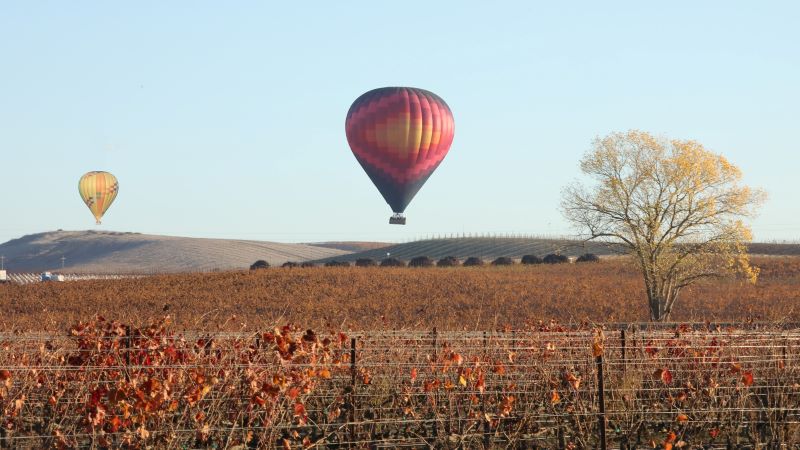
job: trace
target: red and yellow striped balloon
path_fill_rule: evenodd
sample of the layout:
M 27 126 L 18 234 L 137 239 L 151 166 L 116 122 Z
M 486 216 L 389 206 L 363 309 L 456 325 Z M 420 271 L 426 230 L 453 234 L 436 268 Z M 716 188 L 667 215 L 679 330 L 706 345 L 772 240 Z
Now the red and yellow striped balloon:
M 119 186 L 118 182 L 115 176 L 110 173 L 101 171 L 91 171 L 82 176 L 79 182 L 79 192 L 82 198 L 94 216 L 97 224 L 101 224 L 101 218 L 111 205 L 118 194 Z
M 416 194 L 447 154 L 454 136 L 454 120 L 448 105 L 434 93 L 421 89 L 406 87 L 387 87 L 373 90 L 362 95 L 353 103 L 348 112 L 345 127 L 348 142 L 354 155 L 395 213 L 402 213 Z

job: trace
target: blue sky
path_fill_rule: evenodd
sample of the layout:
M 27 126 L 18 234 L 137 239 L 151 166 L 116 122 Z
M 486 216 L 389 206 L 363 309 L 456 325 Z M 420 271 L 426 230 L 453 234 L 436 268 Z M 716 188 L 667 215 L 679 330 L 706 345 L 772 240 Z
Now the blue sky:
M 578 176 L 578 161 L 596 136 L 634 128 L 672 137 L 696 139 L 741 167 L 748 183 L 768 191 L 770 199 L 752 224 L 757 240 L 800 239 L 798 128 L 800 107 L 800 2 L 781 2 L 515 2 L 271 2 L 65 2 L 21 1 L 0 3 L 0 242 L 46 229 L 95 229 L 93 218 L 78 196 L 77 179 L 88 170 L 109 170 L 120 179 L 121 191 L 100 229 L 179 235 L 302 242 L 326 240 L 403 240 L 434 233 L 503 233 L 570 234 L 558 208 L 561 188 Z M 367 90 L 395 84 L 429 89 L 446 100 L 455 114 L 456 134 L 449 155 L 407 209 L 408 226 L 388 226 L 390 210 L 352 155 L 344 135 L 344 117 L 352 101 Z

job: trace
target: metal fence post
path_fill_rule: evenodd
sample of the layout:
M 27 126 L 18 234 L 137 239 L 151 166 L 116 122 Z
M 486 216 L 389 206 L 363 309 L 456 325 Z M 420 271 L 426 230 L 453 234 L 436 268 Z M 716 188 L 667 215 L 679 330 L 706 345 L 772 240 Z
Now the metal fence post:
M 356 397 L 355 393 L 356 389 L 356 375 L 357 371 L 356 360 L 356 339 L 354 336 L 351 340 L 350 352 L 351 374 L 351 378 L 350 419 L 350 442 L 348 447 L 354 447 L 356 440 L 356 433 L 355 424 L 356 416 L 355 412 L 356 406 Z
M 130 381 L 130 355 L 132 346 L 131 341 L 130 326 L 126 329 L 125 348 L 125 365 L 126 363 L 125 371 L 125 375 L 126 381 Z
M 434 442 L 438 442 L 438 410 L 439 404 L 438 402 L 439 398 L 438 389 L 434 394 L 434 398 L 435 400 L 433 404 L 434 409 L 433 413 L 433 417 L 432 430 Z M 434 366 L 438 363 L 437 354 L 437 350 L 438 332 L 436 327 L 434 327 L 432 333 L 433 337 L 432 340 L 433 362 Z
M 604 383 L 603 360 L 602 353 L 596 357 L 597 377 L 598 401 L 599 410 L 598 419 L 598 423 L 600 438 L 600 450 L 607 450 L 606 431 L 606 421 L 605 404 Z
M 484 418 L 484 424 L 483 443 L 485 449 L 489 449 L 490 444 L 490 440 L 491 426 L 489 422 L 486 418 L 485 397 L 485 391 L 481 396 L 481 411 Z M 483 341 L 484 359 L 486 364 L 488 365 L 488 354 L 487 335 L 485 330 L 483 333 Z
M 626 368 L 626 329 L 622 328 L 620 333 L 621 347 L 621 364 L 623 375 L 625 374 Z

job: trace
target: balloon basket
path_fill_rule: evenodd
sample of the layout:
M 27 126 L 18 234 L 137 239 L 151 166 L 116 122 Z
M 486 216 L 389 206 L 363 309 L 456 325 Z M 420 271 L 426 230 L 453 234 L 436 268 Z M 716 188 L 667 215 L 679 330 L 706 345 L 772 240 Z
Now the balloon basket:
M 401 214 L 395 214 L 389 218 L 389 224 L 405 225 L 406 223 L 406 217 Z

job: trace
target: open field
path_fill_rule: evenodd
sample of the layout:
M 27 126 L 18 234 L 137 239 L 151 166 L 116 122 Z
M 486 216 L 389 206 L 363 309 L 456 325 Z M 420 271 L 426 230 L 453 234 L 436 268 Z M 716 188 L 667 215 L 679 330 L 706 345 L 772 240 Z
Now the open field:
M 471 330 L 493 330 L 507 325 L 518 329 L 541 320 L 557 319 L 562 322 L 633 322 L 647 320 L 640 275 L 625 259 L 610 259 L 599 263 L 500 267 L 414 268 L 271 268 L 264 271 L 161 275 L 139 279 L 75 281 L 63 284 L 0 285 L 0 304 L 4 313 L 0 319 L 1 330 L 59 330 L 95 314 L 136 322 L 169 313 L 179 328 L 215 330 L 255 329 L 291 322 L 314 328 L 368 329 Z M 755 262 L 763 268 L 759 283 L 753 286 L 737 281 L 708 282 L 684 291 L 673 319 L 679 321 L 744 321 L 749 320 L 800 321 L 800 259 L 791 257 L 756 258 Z

